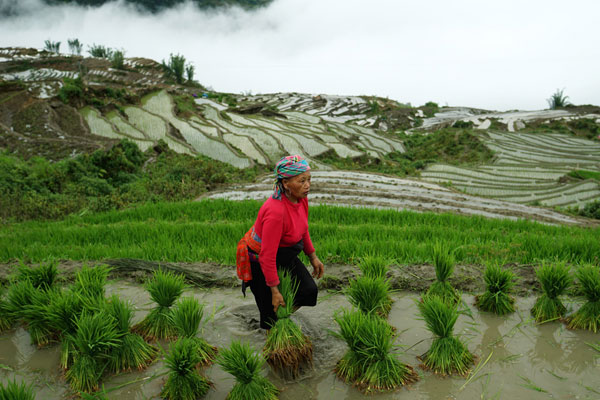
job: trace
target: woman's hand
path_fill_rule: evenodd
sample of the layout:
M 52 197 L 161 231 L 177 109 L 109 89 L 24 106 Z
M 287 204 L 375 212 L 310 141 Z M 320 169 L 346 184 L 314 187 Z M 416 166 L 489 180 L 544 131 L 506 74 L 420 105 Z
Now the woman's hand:
M 285 303 L 282 295 L 278 289 L 277 286 L 273 286 L 272 288 L 271 286 L 272 300 L 272 304 L 274 308 L 274 310 L 276 313 L 280 305 L 281 306 L 285 306 Z
M 316 253 L 311 253 L 309 257 L 310 262 L 313 267 L 313 271 L 312 275 L 314 279 L 315 278 L 319 279 L 323 276 L 324 272 L 324 265 L 319 259 L 316 255 Z

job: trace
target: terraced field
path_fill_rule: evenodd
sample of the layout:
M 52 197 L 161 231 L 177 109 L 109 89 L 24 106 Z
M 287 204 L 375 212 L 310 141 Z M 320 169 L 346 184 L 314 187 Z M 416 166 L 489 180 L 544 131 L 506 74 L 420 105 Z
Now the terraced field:
M 596 180 L 577 181 L 563 178 L 569 171 L 577 170 L 600 171 L 600 143 L 560 134 L 534 134 L 499 132 L 490 131 L 484 143 L 495 152 L 494 164 L 469 167 L 461 167 L 438 164 L 429 167 L 420 175 L 425 181 L 440 183 L 450 183 L 458 189 L 467 193 L 518 203 L 540 204 L 545 206 L 580 207 L 589 202 L 600 199 L 600 183 Z

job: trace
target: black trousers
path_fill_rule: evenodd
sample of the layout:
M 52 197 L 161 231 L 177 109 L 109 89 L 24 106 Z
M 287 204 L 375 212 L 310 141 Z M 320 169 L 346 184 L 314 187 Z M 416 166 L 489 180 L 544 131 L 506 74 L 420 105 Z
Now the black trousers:
M 289 271 L 292 277 L 298 284 L 298 290 L 294 299 L 294 306 L 316 306 L 318 290 L 316 284 L 308 270 L 298 257 L 299 251 L 295 245 L 294 247 L 282 247 L 278 249 L 276 262 L 278 269 L 283 269 Z M 264 329 L 269 329 L 278 320 L 273 308 L 271 289 L 266 285 L 266 281 L 259 262 L 251 262 L 252 280 L 248 283 L 253 294 L 260 313 L 260 327 Z

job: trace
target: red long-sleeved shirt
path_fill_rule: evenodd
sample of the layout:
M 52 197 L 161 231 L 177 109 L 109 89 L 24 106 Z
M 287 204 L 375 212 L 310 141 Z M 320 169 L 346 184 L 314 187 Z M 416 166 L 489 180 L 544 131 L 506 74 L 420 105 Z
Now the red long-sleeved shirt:
M 268 287 L 279 285 L 279 279 L 277 274 L 276 259 L 278 247 L 289 247 L 303 240 L 305 254 L 312 254 L 315 250 L 311 241 L 308 229 L 308 202 L 305 197 L 294 204 L 283 194 L 280 200 L 269 197 L 261 207 L 254 225 L 255 232 L 261 239 L 261 249 L 259 255 L 259 261 Z

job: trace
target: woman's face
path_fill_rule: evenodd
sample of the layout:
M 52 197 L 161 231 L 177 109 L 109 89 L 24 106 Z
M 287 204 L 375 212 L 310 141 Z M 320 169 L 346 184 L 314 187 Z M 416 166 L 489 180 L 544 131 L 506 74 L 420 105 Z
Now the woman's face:
M 301 174 L 290 178 L 285 178 L 282 180 L 284 188 L 285 188 L 288 196 L 292 201 L 297 201 L 308 196 L 310 190 L 311 176 L 310 171 L 306 171 Z

